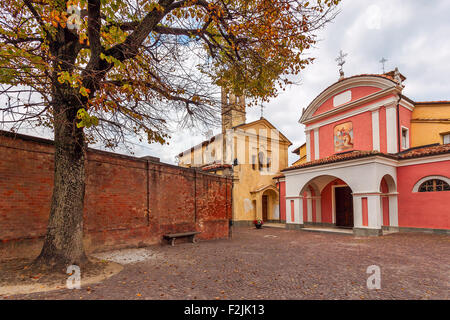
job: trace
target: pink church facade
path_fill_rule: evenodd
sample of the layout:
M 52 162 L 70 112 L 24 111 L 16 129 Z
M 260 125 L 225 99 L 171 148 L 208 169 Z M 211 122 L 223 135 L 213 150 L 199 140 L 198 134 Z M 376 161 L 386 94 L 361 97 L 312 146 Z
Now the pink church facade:
M 280 193 L 284 206 L 280 208 L 280 214 L 285 219 L 287 228 L 301 228 L 313 225 L 352 228 L 355 235 L 381 235 L 384 230 L 399 231 L 430 231 L 450 233 L 450 144 L 436 144 L 411 148 L 411 120 L 415 102 L 402 95 L 404 77 L 398 73 L 381 75 L 360 75 L 339 80 L 319 94 L 303 112 L 300 121 L 305 126 L 307 162 L 281 170 L 284 176 L 279 182 Z

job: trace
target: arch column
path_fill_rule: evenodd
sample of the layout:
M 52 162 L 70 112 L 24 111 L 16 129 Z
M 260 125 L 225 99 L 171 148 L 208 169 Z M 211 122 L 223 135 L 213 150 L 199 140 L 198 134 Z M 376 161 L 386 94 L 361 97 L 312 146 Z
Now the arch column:
M 362 196 L 357 195 L 353 193 L 353 228 L 363 228 L 363 221 Z
M 382 221 L 383 221 L 381 205 L 381 193 L 377 192 L 372 193 L 353 193 L 353 209 L 354 211 L 353 215 L 354 225 L 353 231 L 355 235 L 360 236 L 374 236 L 382 234 Z
M 262 219 L 262 196 L 261 194 L 257 194 L 256 197 L 256 219 Z
M 313 221 L 313 203 L 312 205 L 313 200 L 310 191 L 307 191 L 306 201 L 307 213 L 306 218 L 307 216 L 307 221 L 305 222 L 312 223 Z
M 316 203 L 316 221 L 317 223 L 321 223 L 322 221 L 321 201 L 321 196 L 316 196 L 315 198 L 314 196 Z
M 368 202 L 368 225 L 369 229 L 376 229 L 381 230 L 382 222 L 381 200 L 381 198 L 379 194 L 373 194 L 367 196 Z
M 389 221 L 390 227 L 398 228 L 398 198 L 397 194 L 390 194 L 389 197 Z
M 320 223 L 322 222 L 321 203 L 321 196 L 314 196 L 308 191 L 307 190 L 307 195 L 305 199 L 306 201 L 307 215 L 306 213 L 307 220 L 303 222 L 314 223 Z M 314 216 L 315 213 L 315 222 L 313 217 Z M 303 205 L 302 201 L 301 204 Z M 315 210 L 312 209 L 314 208 Z
M 304 227 L 303 214 L 303 196 L 290 196 L 286 198 L 286 229 L 298 229 Z

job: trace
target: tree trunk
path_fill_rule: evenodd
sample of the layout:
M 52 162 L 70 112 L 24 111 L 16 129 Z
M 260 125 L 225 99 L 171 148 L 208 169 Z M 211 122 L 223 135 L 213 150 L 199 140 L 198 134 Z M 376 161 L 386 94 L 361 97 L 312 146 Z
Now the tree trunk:
M 88 262 L 83 245 L 83 212 L 85 188 L 85 163 L 86 147 L 82 128 L 76 128 L 76 114 L 79 104 L 55 98 L 54 125 L 55 130 L 54 137 L 55 148 L 54 161 L 54 184 L 51 207 L 47 231 L 41 253 L 35 261 L 35 265 L 54 269 L 65 268 L 69 265 L 82 265 Z

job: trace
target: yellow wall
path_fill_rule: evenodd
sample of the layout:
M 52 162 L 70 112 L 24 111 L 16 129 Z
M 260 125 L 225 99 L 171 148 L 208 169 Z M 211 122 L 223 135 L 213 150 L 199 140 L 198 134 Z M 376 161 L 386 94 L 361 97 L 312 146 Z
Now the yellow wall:
M 300 146 L 299 155 L 300 158 L 297 160 L 292 164 L 293 166 L 302 164 L 306 162 L 307 162 L 306 153 L 306 144 L 302 144 L 304 145 Z
M 257 155 L 260 150 L 257 143 L 250 137 L 246 137 L 245 148 L 246 163 L 235 166 L 234 174 L 236 179 L 233 188 L 234 220 L 251 221 L 262 217 L 262 195 L 268 195 L 268 216 L 269 220 L 273 219 L 274 210 L 273 206 L 278 205 L 278 193 L 273 191 L 277 187 L 273 178 L 278 175 L 280 171 L 288 166 L 288 149 L 290 142 L 280 138 L 279 144 L 279 155 L 277 171 L 270 174 L 264 174 L 268 170 L 264 166 L 260 172 L 257 163 L 254 169 L 251 163 L 253 155 Z M 259 130 L 270 130 L 264 122 L 258 122 L 254 124 L 245 126 L 246 133 L 253 128 L 255 135 L 259 137 Z M 267 150 L 263 150 L 274 157 L 275 153 L 271 148 L 272 141 L 270 137 L 267 141 Z M 261 190 L 265 187 L 273 187 L 268 190 Z M 259 192 L 251 192 L 260 190 Z
M 411 125 L 411 147 L 426 145 L 436 143 L 443 143 L 443 138 L 442 134 L 450 133 L 450 103 L 445 103 L 437 104 L 416 104 L 412 114 Z
M 278 195 L 275 182 L 273 178 L 280 174 L 280 170 L 288 167 L 288 147 L 292 144 L 286 138 L 281 136 L 274 137 L 270 136 L 272 127 L 264 119 L 253 122 L 238 127 L 245 131 L 245 135 L 237 134 L 234 140 L 234 157 L 239 159 L 238 154 L 244 153 L 245 161 L 240 160 L 237 165 L 233 166 L 233 220 L 250 222 L 258 218 L 262 218 L 262 195 L 268 195 L 268 219 L 272 221 L 275 208 L 278 208 Z M 272 172 L 264 165 L 260 172 L 257 162 L 253 168 L 251 163 L 253 154 L 258 160 L 258 154 L 261 150 L 265 155 L 270 154 Z M 193 152 L 185 152 L 184 156 L 180 157 L 179 166 L 190 166 L 194 159 Z M 273 140 L 279 147 L 277 167 L 275 163 L 276 151 L 272 150 Z M 260 135 L 260 130 L 265 130 L 264 135 L 269 137 L 266 139 L 259 139 Z M 221 160 L 222 152 L 216 152 L 217 158 L 216 162 Z M 211 161 L 203 161 L 201 165 L 198 164 L 193 166 L 200 166 L 212 163 Z M 217 170 L 215 174 L 224 174 L 222 170 Z M 213 142 L 219 147 L 218 142 L 222 139 L 217 139 Z M 202 145 L 202 150 L 206 151 L 206 146 Z

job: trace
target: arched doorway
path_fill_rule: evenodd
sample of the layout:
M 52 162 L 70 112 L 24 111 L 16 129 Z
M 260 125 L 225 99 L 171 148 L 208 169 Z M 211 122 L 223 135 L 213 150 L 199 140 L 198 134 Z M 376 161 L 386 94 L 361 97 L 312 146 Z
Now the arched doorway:
M 266 222 L 280 222 L 279 197 L 279 193 L 275 186 L 271 185 L 266 185 L 255 190 L 251 192 L 256 209 L 255 214 L 255 219 L 261 219 Z
M 267 189 L 262 193 L 261 197 L 262 213 L 262 217 L 263 221 L 275 221 L 279 222 L 280 218 L 279 209 L 279 204 L 278 193 L 271 189 Z
M 383 228 L 385 227 L 389 227 L 396 224 L 398 222 L 393 221 L 396 217 L 396 210 L 397 210 L 396 206 L 397 198 L 396 199 L 397 190 L 395 181 L 393 177 L 387 174 L 387 175 L 383 176 L 380 182 L 379 190 L 380 192 L 380 207 L 381 211 L 382 223 Z

